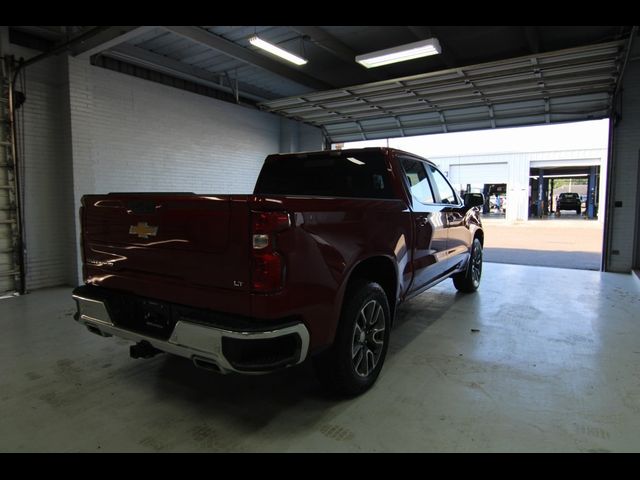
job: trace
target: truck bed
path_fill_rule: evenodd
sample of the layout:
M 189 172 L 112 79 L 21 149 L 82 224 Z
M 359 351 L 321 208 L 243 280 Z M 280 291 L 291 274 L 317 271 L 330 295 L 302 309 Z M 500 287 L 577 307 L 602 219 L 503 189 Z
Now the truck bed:
M 312 348 L 331 339 L 339 313 L 340 288 L 347 273 L 360 258 L 396 251 L 399 255 L 392 261 L 407 267 L 409 251 L 397 247 L 411 241 L 411 217 L 401 200 L 261 195 L 124 194 L 84 196 L 82 214 L 84 273 L 87 285 L 128 293 L 155 300 L 210 310 L 228 315 L 268 321 L 303 319 L 312 334 Z M 283 285 L 277 291 L 266 293 L 254 292 L 251 287 L 252 268 L 250 238 L 252 212 L 285 211 L 291 217 L 291 227 L 277 235 L 277 249 L 284 262 Z

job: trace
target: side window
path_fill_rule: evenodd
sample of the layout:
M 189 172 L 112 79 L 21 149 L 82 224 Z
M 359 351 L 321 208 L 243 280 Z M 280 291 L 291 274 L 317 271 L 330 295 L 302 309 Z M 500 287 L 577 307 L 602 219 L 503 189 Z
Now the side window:
M 419 201 L 424 204 L 433 203 L 435 202 L 434 197 L 429 182 L 425 166 L 422 162 L 406 158 L 399 158 L 410 186 L 410 190 L 413 196 Z
M 446 179 L 442 173 L 433 166 L 429 165 L 428 168 L 429 168 L 435 183 L 435 187 L 439 193 L 440 199 L 440 203 L 447 204 L 457 204 L 458 200 L 455 192 Z

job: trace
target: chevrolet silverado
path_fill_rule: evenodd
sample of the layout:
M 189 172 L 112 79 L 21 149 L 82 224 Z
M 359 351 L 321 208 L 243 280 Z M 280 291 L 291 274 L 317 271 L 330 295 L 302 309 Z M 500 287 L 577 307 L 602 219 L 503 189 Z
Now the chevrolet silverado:
M 252 195 L 232 195 L 180 193 L 115 193 L 83 196 L 80 212 L 84 284 L 72 292 L 77 305 L 76 320 L 98 335 L 120 337 L 132 341 L 130 356 L 147 358 L 163 351 L 185 357 L 200 367 L 226 373 L 256 374 L 270 372 L 311 359 L 321 382 L 341 394 L 356 395 L 368 389 L 379 375 L 389 346 L 390 330 L 399 304 L 450 277 L 459 291 L 474 292 L 479 286 L 482 269 L 483 231 L 478 209 L 485 201 L 481 194 L 466 194 L 463 199 L 433 163 L 418 156 L 391 148 L 369 148 L 270 155 L 266 158 Z

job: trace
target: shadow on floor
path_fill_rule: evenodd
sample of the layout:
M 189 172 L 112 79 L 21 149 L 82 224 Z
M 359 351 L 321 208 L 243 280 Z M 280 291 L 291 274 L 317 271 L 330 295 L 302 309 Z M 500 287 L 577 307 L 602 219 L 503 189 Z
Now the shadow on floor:
M 573 252 L 502 248 L 484 248 L 484 261 L 488 262 L 538 266 L 563 268 L 600 271 L 601 254 L 596 252 Z
M 326 391 L 316 378 L 312 363 L 309 359 L 302 364 L 282 371 L 266 375 L 247 376 L 234 374 L 224 375 L 195 368 L 191 361 L 177 356 L 161 355 L 159 359 L 157 388 L 161 390 L 162 394 L 172 396 L 177 395 L 190 402 L 194 401 L 198 404 L 208 405 L 207 409 L 215 410 L 223 407 L 232 413 L 234 407 L 241 407 L 242 412 L 253 411 L 261 418 L 269 418 L 275 411 L 270 413 L 265 410 L 264 398 L 269 396 L 271 405 L 280 409 L 305 399 L 311 399 L 323 404 L 330 405 L 337 401 L 344 400 Z M 426 292 L 403 304 L 398 310 L 391 334 L 391 339 L 387 358 L 391 358 L 406 347 L 412 340 L 444 315 L 460 296 L 452 288 L 450 294 L 430 295 Z

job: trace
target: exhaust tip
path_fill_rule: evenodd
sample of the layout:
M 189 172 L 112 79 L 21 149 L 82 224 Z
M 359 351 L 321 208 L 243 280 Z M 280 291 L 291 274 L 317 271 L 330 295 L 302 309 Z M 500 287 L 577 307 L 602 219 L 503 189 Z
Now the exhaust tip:
M 221 369 L 216 363 L 209 359 L 202 357 L 193 356 L 192 360 L 195 366 L 201 369 L 212 371 L 219 373 L 223 373 Z

